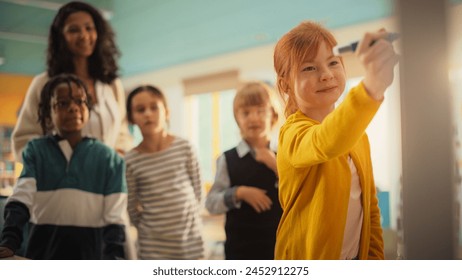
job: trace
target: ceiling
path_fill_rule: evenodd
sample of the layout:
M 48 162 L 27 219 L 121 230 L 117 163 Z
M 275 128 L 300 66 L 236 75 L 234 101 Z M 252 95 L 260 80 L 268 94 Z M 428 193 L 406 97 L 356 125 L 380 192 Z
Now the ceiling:
M 387 17 L 393 14 L 393 0 L 205 0 L 89 0 L 88 2 L 105 12 L 116 33 L 116 39 L 122 54 L 120 62 L 122 76 L 131 76 L 150 72 L 181 64 L 276 42 L 279 37 L 303 20 L 309 19 L 321 22 L 329 28 L 338 28 Z M 45 57 L 48 29 L 59 6 L 69 1 L 61 0 L 0 0 L 0 57 L 3 57 L 3 63 L 0 67 L 0 73 L 35 75 L 45 70 Z

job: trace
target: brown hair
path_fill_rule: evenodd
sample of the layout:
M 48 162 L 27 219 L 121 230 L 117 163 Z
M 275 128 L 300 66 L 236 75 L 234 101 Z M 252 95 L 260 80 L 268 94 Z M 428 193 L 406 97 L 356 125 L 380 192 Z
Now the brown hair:
M 168 115 L 168 106 L 166 98 L 163 92 L 158 88 L 152 85 L 147 84 L 149 85 L 142 85 L 137 87 L 131 91 L 128 95 L 126 105 L 127 118 L 129 122 L 129 123 L 133 124 L 133 112 L 132 108 L 133 98 L 138 94 L 142 92 L 148 92 L 160 99 L 164 106 Z M 167 125 L 169 125 L 169 120 L 167 114 Z
M 254 81 L 245 83 L 238 89 L 233 102 L 233 108 L 234 116 L 237 123 L 236 114 L 238 109 L 243 107 L 250 106 L 256 106 L 263 105 L 267 103 L 269 104 L 272 110 L 273 115 L 272 126 L 273 126 L 277 123 L 279 115 L 279 104 L 276 98 L 275 93 L 271 86 L 263 82 L 257 81 Z
M 277 76 L 277 88 L 282 98 L 286 104 L 284 113 L 286 117 L 294 113 L 299 109 L 295 100 L 294 86 L 296 74 L 298 70 L 304 62 L 311 60 L 317 55 L 318 49 L 321 43 L 325 42 L 328 48 L 332 48 L 338 44 L 332 33 L 320 24 L 310 21 L 304 21 L 284 35 L 278 42 L 275 47 L 274 56 L 274 65 Z
M 87 13 L 91 16 L 96 28 L 97 36 L 96 44 L 93 53 L 88 59 L 88 63 L 89 75 L 93 78 L 109 84 L 118 77 L 118 66 L 117 61 L 120 56 L 120 52 L 115 42 L 115 35 L 113 30 L 109 23 L 103 17 L 99 10 L 87 3 L 79 1 L 72 1 L 62 6 L 58 11 L 50 27 L 48 40 L 47 59 L 47 68 L 48 76 L 51 77 L 63 73 L 75 73 L 75 67 L 72 54 L 67 47 L 63 34 L 63 28 L 68 17 L 72 14 L 78 12 L 83 12 Z

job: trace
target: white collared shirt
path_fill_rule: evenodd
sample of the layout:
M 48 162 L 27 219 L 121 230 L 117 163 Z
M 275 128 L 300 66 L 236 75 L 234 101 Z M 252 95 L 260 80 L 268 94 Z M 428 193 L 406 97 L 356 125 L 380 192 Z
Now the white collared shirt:
M 226 213 L 228 210 L 241 207 L 241 202 L 235 199 L 236 186 L 231 186 L 225 155 L 221 154 L 217 160 L 217 165 L 214 183 L 207 196 L 205 204 L 208 211 L 213 214 L 219 214 Z M 255 158 L 255 152 L 248 144 L 245 140 L 241 140 L 239 144 L 235 147 L 239 158 L 242 158 L 249 153 Z M 278 188 L 278 182 L 276 179 L 275 187 Z
M 348 159 L 348 163 L 350 167 L 351 173 L 351 184 L 350 193 L 347 216 L 344 234 L 342 249 L 340 259 L 345 261 L 345 259 L 350 260 L 358 256 L 359 252 L 360 237 L 361 233 L 363 216 L 363 210 L 361 200 L 361 195 L 362 193 L 359 178 L 356 167 L 351 157 L 349 155 Z

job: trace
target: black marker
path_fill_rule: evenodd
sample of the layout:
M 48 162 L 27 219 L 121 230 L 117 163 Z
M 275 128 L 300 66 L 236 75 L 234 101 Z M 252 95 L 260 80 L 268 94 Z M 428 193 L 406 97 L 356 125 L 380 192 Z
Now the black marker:
M 356 49 L 359 43 L 359 41 L 358 41 L 351 43 L 351 44 L 339 47 L 339 46 L 334 47 L 333 50 L 334 55 L 341 55 L 350 52 L 355 52 Z M 399 34 L 397 33 L 388 33 L 386 37 L 383 39 L 385 39 L 390 42 L 392 42 L 398 38 L 399 38 Z M 371 46 L 377 41 L 375 40 L 371 42 L 370 46 Z

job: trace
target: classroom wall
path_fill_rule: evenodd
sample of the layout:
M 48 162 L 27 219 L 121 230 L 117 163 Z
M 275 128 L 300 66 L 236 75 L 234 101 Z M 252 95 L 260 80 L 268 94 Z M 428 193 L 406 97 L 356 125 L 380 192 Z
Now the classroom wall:
M 14 126 L 17 120 L 18 111 L 22 103 L 28 87 L 32 80 L 32 76 L 17 75 L 1 73 L 0 74 L 0 125 L 5 126 Z

